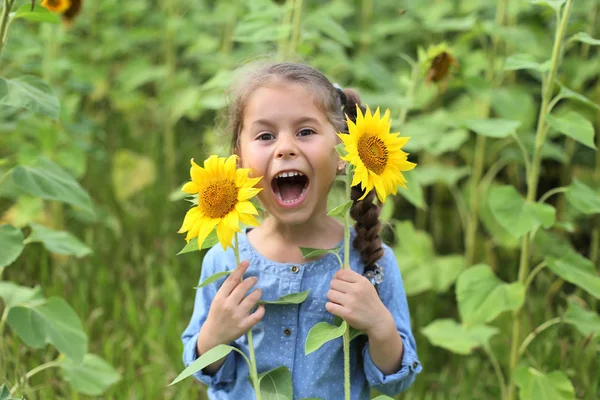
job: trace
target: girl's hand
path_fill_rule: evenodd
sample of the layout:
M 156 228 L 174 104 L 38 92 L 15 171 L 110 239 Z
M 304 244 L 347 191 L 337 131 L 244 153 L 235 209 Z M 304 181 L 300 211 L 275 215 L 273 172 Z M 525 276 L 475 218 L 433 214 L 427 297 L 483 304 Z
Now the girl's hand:
M 393 321 L 393 317 L 389 311 L 381 301 L 375 287 L 363 276 L 349 269 L 344 269 L 336 271 L 330 284 L 330 289 L 326 295 L 329 300 L 326 304 L 327 311 L 346 320 L 353 328 L 364 331 L 370 336 L 379 328 L 389 325 L 390 319 Z
M 199 354 L 203 354 L 210 349 L 220 344 L 228 344 L 239 338 L 262 319 L 265 313 L 264 305 L 260 305 L 254 313 L 250 314 L 250 312 L 260 299 L 262 292 L 260 288 L 245 296 L 248 292 L 257 282 L 257 277 L 249 277 L 242 281 L 243 275 L 250 263 L 245 260 L 230 274 L 216 294 L 210 307 L 206 322 L 203 325 L 198 338 L 197 349 Z

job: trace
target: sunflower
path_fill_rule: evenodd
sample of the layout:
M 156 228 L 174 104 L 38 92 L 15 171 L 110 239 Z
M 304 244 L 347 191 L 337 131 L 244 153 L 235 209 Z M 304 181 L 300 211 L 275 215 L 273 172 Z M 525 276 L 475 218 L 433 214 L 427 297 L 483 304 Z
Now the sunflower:
M 446 83 L 451 76 L 451 67 L 458 67 L 458 63 L 447 43 L 444 42 L 439 44 L 428 47 L 426 51 L 421 48 L 418 49 L 419 62 L 422 73 L 425 77 L 426 82 L 428 83 L 432 82 L 437 84 L 441 83 L 442 88 L 445 89 Z
M 185 184 L 182 189 L 186 193 L 194 195 L 198 193 L 197 205 L 191 208 L 186 214 L 179 233 L 187 232 L 186 241 L 189 242 L 193 237 L 198 237 L 198 246 L 200 250 L 205 239 L 216 226 L 218 239 L 224 249 L 231 245 L 234 233 L 240 231 L 239 222 L 253 226 L 257 226 L 258 222 L 254 216 L 258 214 L 256 208 L 249 200 L 263 189 L 253 187 L 262 177 L 254 178 L 249 177 L 250 169 L 236 169 L 237 156 L 233 155 L 227 158 L 211 155 L 204 163 L 204 168 L 197 165 L 192 158 L 190 171 L 191 181 Z
M 342 159 L 352 164 L 355 168 L 352 186 L 360 184 L 365 193 L 359 200 L 362 200 L 374 187 L 380 201 L 385 202 L 386 197 L 391 194 L 396 194 L 398 186 L 406 187 L 406 181 L 401 172 L 413 169 L 417 165 L 407 161 L 407 154 L 400 149 L 406 144 L 410 137 L 399 137 L 399 133 L 390 133 L 390 127 L 389 108 L 381 118 L 379 107 L 373 115 L 367 105 L 365 116 L 357 105 L 357 118 L 354 124 L 347 116 L 347 122 L 350 134 L 338 134 L 344 144 L 347 154 Z
M 56 13 L 62 13 L 66 11 L 71 5 L 71 1 L 69 0 L 42 0 L 41 5 L 46 8 L 50 11 Z

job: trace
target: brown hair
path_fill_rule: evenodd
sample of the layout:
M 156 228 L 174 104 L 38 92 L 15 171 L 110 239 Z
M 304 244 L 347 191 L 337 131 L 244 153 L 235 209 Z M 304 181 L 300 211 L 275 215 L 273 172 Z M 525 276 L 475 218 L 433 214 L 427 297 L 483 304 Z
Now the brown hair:
M 326 116 L 337 131 L 347 133 L 348 129 L 345 118 L 344 113 L 354 122 L 356 121 L 356 105 L 360 106 L 364 110 L 357 92 L 351 89 L 338 90 L 323 73 L 305 64 L 286 62 L 281 63 L 255 62 L 250 65 L 248 71 L 244 71 L 232 85 L 229 91 L 228 124 L 228 132 L 232 132 L 231 151 L 236 154 L 239 150 L 239 141 L 244 115 L 244 111 L 250 96 L 257 88 L 268 85 L 287 84 L 292 83 L 302 85 L 313 93 L 318 101 L 317 105 Z M 357 201 L 364 192 L 358 187 L 352 187 L 351 197 L 354 202 L 350 212 L 355 222 L 356 237 L 353 244 L 360 253 L 365 266 L 365 272 L 373 269 L 376 262 L 383 254 L 382 243 L 379 236 L 380 224 L 378 219 L 380 210 L 379 206 L 373 203 L 375 192 L 371 192 L 361 201 Z

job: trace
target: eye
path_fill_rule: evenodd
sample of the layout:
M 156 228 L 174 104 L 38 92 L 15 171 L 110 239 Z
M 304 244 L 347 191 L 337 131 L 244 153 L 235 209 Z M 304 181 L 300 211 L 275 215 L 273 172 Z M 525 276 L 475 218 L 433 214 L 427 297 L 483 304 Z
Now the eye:
M 308 136 L 317 133 L 312 129 L 308 128 L 304 128 L 298 132 L 298 136 Z
M 276 137 L 271 133 L 262 133 L 258 135 L 256 139 L 258 140 L 265 141 L 274 139 Z

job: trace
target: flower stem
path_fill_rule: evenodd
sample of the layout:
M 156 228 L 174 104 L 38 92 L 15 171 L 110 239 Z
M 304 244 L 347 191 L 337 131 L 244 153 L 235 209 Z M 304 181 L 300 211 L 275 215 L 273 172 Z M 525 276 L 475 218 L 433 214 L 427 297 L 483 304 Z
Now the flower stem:
M 350 367 L 350 332 L 348 326 L 343 335 L 344 367 L 344 386 L 345 400 L 351 400 Z M 350 212 L 349 210 L 345 212 L 344 225 L 344 260 L 343 269 L 350 269 L 349 261 L 350 249 Z M 346 199 L 351 199 L 351 184 L 352 180 L 350 163 L 346 163 L 345 180 Z
M 551 60 L 550 70 L 542 88 L 542 100 L 537 124 L 536 135 L 536 140 L 532 168 L 528 177 L 527 198 L 528 202 L 534 202 L 536 198 L 541 160 L 541 152 L 547 131 L 545 121 L 547 110 L 552 94 L 557 71 L 559 64 L 563 38 L 565 33 L 569 17 L 574 0 L 567 0 L 563 10 L 561 19 L 556 31 Z M 515 383 L 512 377 L 519 361 L 520 354 L 518 345 L 520 334 L 520 320 L 522 307 L 514 312 L 510 360 L 510 374 L 511 378 L 509 386 L 508 400 L 514 400 L 516 395 Z M 527 280 L 529 269 L 529 252 L 530 242 L 529 235 L 524 235 L 522 242 L 522 246 L 519 270 L 519 281 L 524 284 Z
M 250 357 L 249 367 L 250 371 L 250 377 L 253 383 L 255 389 L 256 395 L 256 400 L 261 400 L 261 396 L 259 383 L 257 370 L 256 359 L 254 349 L 253 338 L 252 333 L 252 329 L 249 329 L 247 333 L 248 342 Z M 234 251 L 236 263 L 236 267 L 240 265 L 239 243 L 239 239 L 237 231 L 234 235 Z
M 29 379 L 38 373 L 44 370 L 54 367 L 58 367 L 62 360 L 63 356 L 61 355 L 56 359 L 52 361 L 43 364 L 27 372 L 25 376 L 18 382 L 15 385 L 10 391 L 10 396 L 15 395 L 20 386 L 24 385 Z
M 294 11 L 294 17 L 292 34 L 291 41 L 289 49 L 289 53 L 288 56 L 296 52 L 300 40 L 301 28 L 301 21 L 303 4 L 303 0 L 295 0 Z
M 493 352 L 488 346 L 484 346 L 484 350 L 490 359 L 500 387 L 501 393 L 501 399 L 506 399 L 506 381 L 499 363 Z
M 552 319 L 545 322 L 533 330 L 522 343 L 518 351 L 519 356 L 522 356 L 525 351 L 530 343 L 543 331 L 556 324 L 560 323 L 563 320 L 559 317 L 557 317 Z
M 0 56 L 2 55 L 2 51 L 7 41 L 7 37 L 8 27 L 10 23 L 10 17 L 9 19 L 10 12 L 16 0 L 4 0 L 4 4 L 0 18 Z

